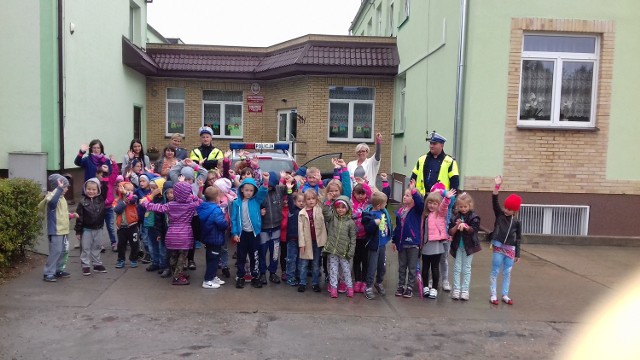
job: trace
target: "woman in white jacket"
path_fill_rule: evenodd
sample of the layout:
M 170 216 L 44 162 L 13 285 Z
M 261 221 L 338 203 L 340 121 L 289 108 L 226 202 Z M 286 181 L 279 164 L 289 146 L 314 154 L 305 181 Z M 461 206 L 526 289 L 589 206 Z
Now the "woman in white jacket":
M 381 157 L 381 149 L 382 137 L 381 133 L 377 133 L 375 139 L 376 149 L 374 155 L 370 157 L 368 157 L 370 149 L 366 143 L 361 143 L 357 145 L 355 150 L 357 157 L 357 159 L 350 162 L 347 165 L 348 170 L 352 179 L 352 180 L 359 177 L 368 180 L 370 186 L 375 186 L 376 180 L 380 165 Z

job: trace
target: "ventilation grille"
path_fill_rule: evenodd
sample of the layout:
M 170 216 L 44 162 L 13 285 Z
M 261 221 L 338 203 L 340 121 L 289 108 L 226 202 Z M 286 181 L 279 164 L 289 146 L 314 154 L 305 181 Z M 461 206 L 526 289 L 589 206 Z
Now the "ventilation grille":
M 523 233 L 528 234 L 567 235 L 588 236 L 589 206 L 555 205 L 542 205 L 522 204 L 519 217 L 523 226 Z

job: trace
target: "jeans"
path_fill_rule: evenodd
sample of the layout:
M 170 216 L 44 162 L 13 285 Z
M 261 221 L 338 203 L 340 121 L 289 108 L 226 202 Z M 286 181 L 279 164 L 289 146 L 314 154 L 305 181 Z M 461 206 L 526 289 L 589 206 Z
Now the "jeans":
M 147 228 L 149 240 L 149 253 L 151 258 L 152 264 L 157 266 L 161 269 L 167 268 L 166 257 L 166 250 L 164 242 L 158 240 L 159 234 L 155 228 Z
M 286 269 L 287 279 L 293 279 L 301 277 L 298 271 L 299 265 L 298 254 L 299 256 L 299 244 L 297 239 L 289 239 L 286 243 L 287 252 L 286 265 Z
M 463 245 L 458 248 L 454 264 L 454 269 L 453 290 L 460 290 L 468 292 L 470 283 L 471 275 L 471 266 L 473 258 L 473 254 L 468 256 Z M 462 286 L 461 283 L 461 272 L 462 274 Z
M 280 233 L 280 229 L 278 228 L 264 230 L 260 233 L 259 258 L 259 271 L 261 275 L 266 273 L 267 269 L 272 274 L 277 273 L 280 243 L 279 241 Z M 267 266 L 267 252 L 269 252 L 270 255 Z
M 216 275 L 221 251 L 221 245 L 205 245 L 206 247 L 205 257 L 206 261 L 206 268 L 204 277 L 204 281 L 212 281 Z
M 500 252 L 493 252 L 492 261 L 492 267 L 490 275 L 490 296 L 496 296 L 496 288 L 497 278 L 500 271 L 500 267 L 502 267 L 503 276 L 502 281 L 502 296 L 508 296 L 510 284 L 511 271 L 514 264 L 514 259 L 511 258 Z
M 221 247 L 219 264 L 220 262 L 221 267 L 226 268 L 224 267 L 229 267 L 229 263 L 228 261 L 229 257 L 228 246 L 229 242 L 230 234 L 229 232 L 225 232 L 224 238 L 225 240 L 224 244 Z
M 319 285 L 320 269 L 320 265 L 321 253 L 316 241 L 313 241 L 312 246 L 313 258 L 312 260 L 306 259 L 300 259 L 300 285 L 307 285 L 307 274 L 308 268 L 310 263 L 312 263 L 312 285 Z
M 149 243 L 149 237 L 148 230 L 149 228 L 142 226 L 140 226 L 140 231 L 139 235 L 141 240 L 144 252 L 150 254 Z
M 237 259 L 236 264 L 237 272 L 236 274 L 238 278 L 244 277 L 246 260 L 247 255 L 249 255 L 250 270 L 251 274 L 254 278 L 258 278 L 258 251 L 257 251 L 259 239 L 251 232 L 242 231 L 239 242 L 237 245 Z
M 57 271 L 63 271 L 65 263 L 65 254 L 68 254 L 68 239 L 67 235 L 48 235 L 49 243 L 49 255 L 45 264 L 43 272 L 45 276 L 54 276 Z
M 377 250 L 368 250 L 368 263 L 366 283 L 366 288 L 371 288 L 374 283 L 374 276 L 375 278 L 375 284 L 382 284 L 384 276 L 386 272 L 386 248 L 383 246 L 379 246 Z
M 109 208 L 105 208 L 105 223 L 111 244 L 116 244 L 117 242 L 116 232 L 114 220 L 115 220 L 115 215 L 114 211 L 112 207 L 107 207 Z
M 413 284 L 415 283 L 416 273 L 416 269 L 419 256 L 419 247 L 410 247 L 408 248 L 404 248 L 400 251 L 398 251 L 398 286 L 405 286 L 413 288 Z M 407 277 L 407 271 L 408 273 L 408 280 Z
M 444 251 L 444 252 L 440 258 L 440 264 L 439 268 L 440 272 L 440 275 L 442 282 L 448 282 L 449 274 L 448 272 L 449 268 L 448 259 L 450 248 L 450 241 L 443 241 Z

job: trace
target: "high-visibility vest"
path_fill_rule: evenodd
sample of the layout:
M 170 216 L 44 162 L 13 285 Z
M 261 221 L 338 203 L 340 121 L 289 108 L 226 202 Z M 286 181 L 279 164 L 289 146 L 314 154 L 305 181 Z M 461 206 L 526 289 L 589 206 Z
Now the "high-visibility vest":
M 217 148 L 214 147 L 212 151 L 208 155 L 206 160 L 210 161 L 215 160 L 219 160 L 223 158 L 223 154 L 222 151 Z M 199 148 L 197 148 L 191 151 L 190 158 L 193 160 L 199 163 L 200 161 L 204 160 L 201 152 Z
M 450 187 L 450 179 L 451 177 L 459 175 L 457 163 L 454 158 L 446 154 L 445 157 L 442 161 L 438 176 L 438 181 L 442 183 L 448 191 Z M 427 156 L 426 154 L 419 158 L 417 163 L 412 172 L 412 173 L 416 175 L 416 189 L 424 196 L 427 190 L 424 185 L 423 173 L 424 173 L 423 169 Z M 449 167 L 452 169 L 449 172 Z

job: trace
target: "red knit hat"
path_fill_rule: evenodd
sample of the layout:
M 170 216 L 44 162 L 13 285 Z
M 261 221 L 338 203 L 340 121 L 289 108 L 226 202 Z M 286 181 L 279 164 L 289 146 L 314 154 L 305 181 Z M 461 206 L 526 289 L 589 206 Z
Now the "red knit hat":
M 505 209 L 510 210 L 515 212 L 520 210 L 522 199 L 521 197 L 515 194 L 511 194 L 505 199 L 504 204 Z

